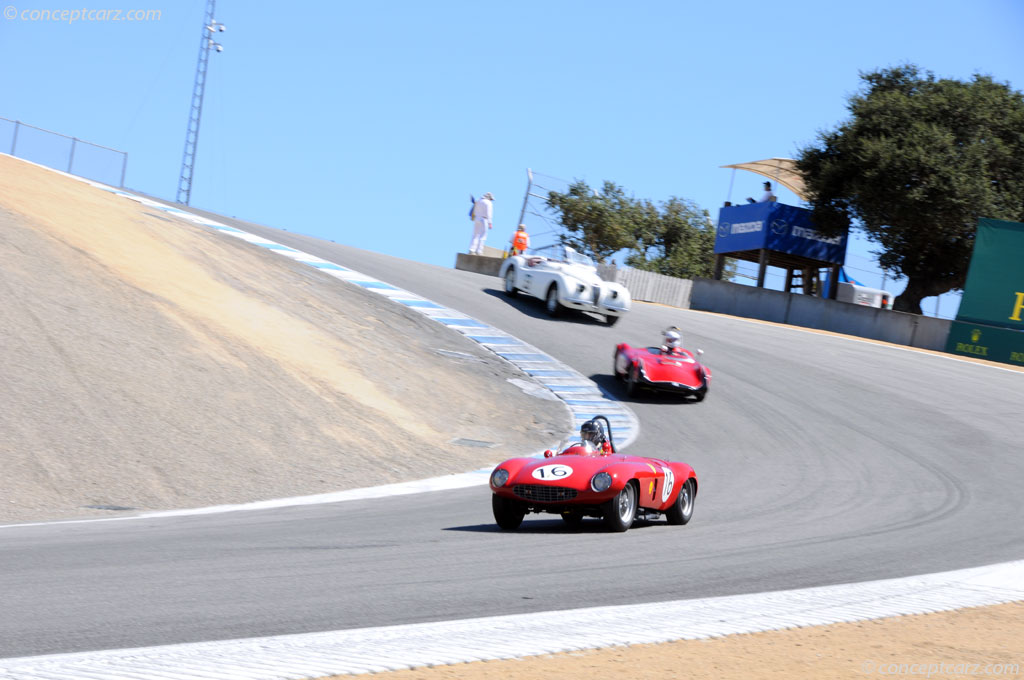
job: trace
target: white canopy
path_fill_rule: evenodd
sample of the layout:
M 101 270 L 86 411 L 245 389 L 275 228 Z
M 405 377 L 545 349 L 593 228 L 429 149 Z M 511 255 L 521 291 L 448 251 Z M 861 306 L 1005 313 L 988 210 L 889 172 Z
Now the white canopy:
M 757 173 L 785 187 L 795 194 L 801 201 L 806 201 L 806 190 L 803 178 L 797 169 L 795 160 L 787 158 L 772 158 L 763 160 L 720 166 L 724 168 L 742 169 Z

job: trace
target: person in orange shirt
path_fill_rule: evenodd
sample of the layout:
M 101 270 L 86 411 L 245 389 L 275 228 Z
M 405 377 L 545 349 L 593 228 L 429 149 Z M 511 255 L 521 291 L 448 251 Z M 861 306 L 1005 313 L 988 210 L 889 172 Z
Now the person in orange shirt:
M 520 224 L 510 240 L 512 246 L 511 251 L 511 255 L 518 255 L 523 253 L 529 246 L 529 237 L 526 231 L 524 224 Z

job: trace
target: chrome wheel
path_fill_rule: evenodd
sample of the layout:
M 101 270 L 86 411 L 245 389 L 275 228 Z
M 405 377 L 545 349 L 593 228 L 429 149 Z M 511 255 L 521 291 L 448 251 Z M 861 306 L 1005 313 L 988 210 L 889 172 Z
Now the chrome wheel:
M 638 499 L 636 488 L 633 482 L 629 482 L 613 499 L 606 504 L 604 518 L 605 525 L 612 531 L 623 532 L 629 529 L 635 519 Z
M 546 309 L 548 314 L 553 317 L 558 316 L 561 311 L 561 305 L 558 300 L 557 285 L 553 285 L 549 288 L 546 300 Z
M 694 484 L 692 479 L 687 479 L 681 487 L 675 502 L 666 512 L 666 517 L 669 524 L 679 525 L 683 525 L 688 523 L 692 517 L 695 503 L 695 491 Z

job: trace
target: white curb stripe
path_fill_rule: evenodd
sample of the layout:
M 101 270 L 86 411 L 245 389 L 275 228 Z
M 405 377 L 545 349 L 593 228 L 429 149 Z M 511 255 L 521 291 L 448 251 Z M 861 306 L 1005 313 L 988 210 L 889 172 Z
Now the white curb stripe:
M 186 680 L 237 678 L 241 680 L 289 680 L 313 676 L 367 673 L 478 660 L 493 660 L 623 645 L 657 643 L 932 612 L 1024 600 L 1024 560 L 930 575 L 766 593 L 515 615 L 214 642 L 31 657 L 0 659 L 0 678 L 15 680 L 49 680 L 55 678 L 162 678 Z
M 607 414 L 611 422 L 612 413 L 619 417 L 612 429 L 618 448 L 626 448 L 639 435 L 639 423 L 632 411 L 623 404 L 605 397 L 598 386 L 583 375 L 506 332 L 428 299 L 343 266 L 199 215 L 106 185 L 27 161 L 18 159 L 174 216 L 243 240 L 299 262 L 307 264 L 339 279 L 384 296 L 471 339 L 529 375 L 536 386 L 568 406 L 574 430 L 566 435 L 575 435 L 580 413 Z M 487 483 L 490 468 L 460 474 L 342 492 L 174 511 L 147 513 L 132 516 L 9 525 L 0 525 L 0 529 L 61 523 L 80 523 L 104 521 L 124 521 L 147 518 L 204 514 L 378 498 L 395 495 L 462 488 Z M 556 391 L 546 384 L 560 378 L 570 378 L 581 384 L 594 386 L 593 393 Z M 521 357 L 542 357 L 544 362 L 507 359 L 501 355 L 508 353 Z M 576 403 L 569 397 L 586 395 L 589 401 Z

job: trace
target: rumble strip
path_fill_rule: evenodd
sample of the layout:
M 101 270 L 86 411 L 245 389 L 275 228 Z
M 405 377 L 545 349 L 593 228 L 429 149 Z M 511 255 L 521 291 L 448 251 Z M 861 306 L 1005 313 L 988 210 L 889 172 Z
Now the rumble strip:
M 775 592 L 633 605 L 592 608 L 225 641 L 31 657 L 0 659 L 0 678 L 12 680 L 40 680 L 160 678 L 167 680 L 285 680 L 341 674 L 358 674 L 482 660 L 503 659 L 605 647 L 714 637 L 998 604 L 1024 599 L 1024 560 L 988 566 L 921 576 Z

